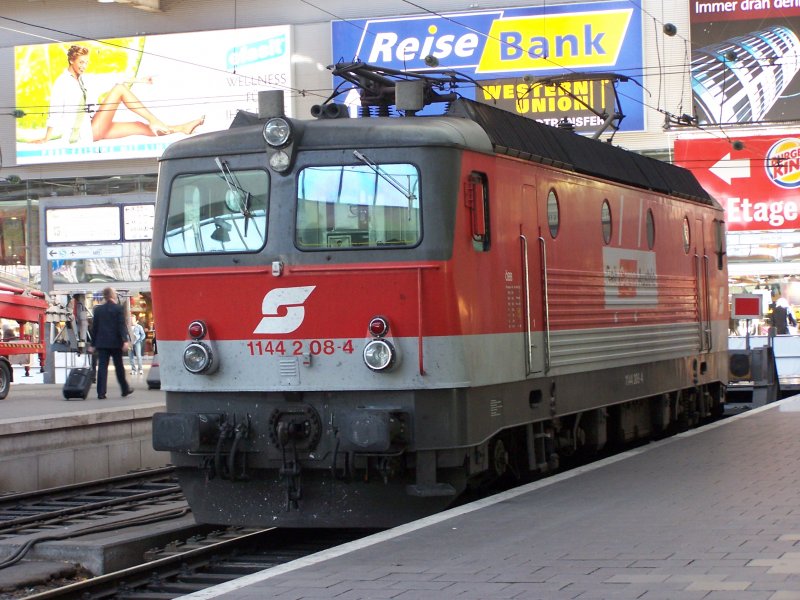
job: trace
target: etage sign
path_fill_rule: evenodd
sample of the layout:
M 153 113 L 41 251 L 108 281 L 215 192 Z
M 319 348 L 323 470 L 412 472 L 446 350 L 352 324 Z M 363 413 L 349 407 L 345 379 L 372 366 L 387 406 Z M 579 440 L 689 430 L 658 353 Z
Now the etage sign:
M 800 133 L 796 136 L 757 136 L 736 138 L 743 143 L 741 148 L 726 139 L 695 139 L 675 140 L 675 163 L 690 169 L 705 189 L 725 207 L 727 231 L 756 231 L 796 229 L 800 228 Z

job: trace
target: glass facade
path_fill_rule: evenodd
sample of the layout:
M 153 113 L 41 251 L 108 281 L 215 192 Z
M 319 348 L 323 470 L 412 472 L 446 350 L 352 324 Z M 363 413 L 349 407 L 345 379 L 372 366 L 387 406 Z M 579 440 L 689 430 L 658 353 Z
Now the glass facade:
M 156 184 L 156 175 L 132 175 L 124 176 L 46 180 L 33 180 L 0 183 L 0 278 L 7 282 L 25 286 L 41 287 L 42 281 L 41 267 L 45 263 L 50 270 L 50 281 L 54 283 L 77 283 L 89 281 L 84 274 L 97 272 L 97 260 L 108 263 L 103 259 L 85 259 L 67 260 L 63 258 L 43 260 L 40 250 L 44 241 L 40 236 L 40 208 L 44 203 L 60 198 L 77 198 L 90 200 L 93 196 L 107 203 L 108 199 L 123 198 L 130 194 L 152 194 L 154 199 Z M 134 242 L 135 248 L 126 248 L 128 269 L 118 275 L 127 281 L 139 281 L 143 283 L 142 287 L 148 287 L 150 241 Z M 103 281 L 114 281 L 119 279 L 103 275 Z

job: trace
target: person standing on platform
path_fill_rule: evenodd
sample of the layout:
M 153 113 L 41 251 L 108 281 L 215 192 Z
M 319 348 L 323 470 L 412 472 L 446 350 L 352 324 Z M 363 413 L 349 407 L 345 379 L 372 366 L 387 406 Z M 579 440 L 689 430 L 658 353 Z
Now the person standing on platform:
M 138 373 L 143 375 L 143 366 L 142 359 L 143 347 L 146 336 L 144 329 L 140 323 L 132 316 L 131 335 L 131 344 L 129 352 L 129 358 L 131 370 L 131 375 L 136 374 L 135 359 L 138 360 Z
M 133 391 L 126 379 L 123 358 L 123 352 L 128 351 L 129 341 L 129 336 L 124 309 L 118 302 L 116 291 L 111 287 L 107 287 L 102 291 L 105 302 L 95 307 L 93 313 L 91 336 L 93 346 L 89 350 L 98 354 L 97 391 L 98 399 L 106 399 L 109 360 L 113 361 L 114 366 L 123 397 L 130 395 Z
M 796 327 L 797 323 L 790 309 L 788 302 L 785 298 L 778 298 L 771 315 L 771 323 L 774 328 L 777 335 L 787 335 L 790 333 L 789 329 L 789 325 Z

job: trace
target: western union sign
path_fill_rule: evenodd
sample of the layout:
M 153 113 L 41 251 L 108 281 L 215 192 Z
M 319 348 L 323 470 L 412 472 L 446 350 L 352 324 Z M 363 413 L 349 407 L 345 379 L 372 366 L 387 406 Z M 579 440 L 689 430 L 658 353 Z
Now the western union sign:
M 605 121 L 598 113 L 603 113 L 597 108 L 606 107 L 611 111 L 614 106 L 610 81 L 601 79 L 593 80 L 565 81 L 557 84 L 537 83 L 521 83 L 512 79 L 502 80 L 482 80 L 480 89 L 476 95 L 476 100 L 555 126 L 565 121 L 570 123 L 579 132 L 595 132 Z M 589 107 L 597 109 L 597 113 L 593 112 Z
M 499 101 L 513 101 L 515 105 L 513 112 L 524 113 L 545 113 L 559 111 L 583 111 L 588 107 L 613 108 L 613 99 L 606 94 L 608 80 L 562 82 L 558 85 L 517 83 L 489 80 L 482 82 L 479 99 L 488 103 Z

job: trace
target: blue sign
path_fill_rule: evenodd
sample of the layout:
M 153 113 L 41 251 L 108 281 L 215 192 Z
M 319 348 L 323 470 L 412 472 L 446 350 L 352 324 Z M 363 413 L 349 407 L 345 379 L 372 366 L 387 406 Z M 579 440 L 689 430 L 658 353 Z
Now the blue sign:
M 523 82 L 547 76 L 574 75 L 577 81 L 582 81 L 580 76 L 595 73 L 614 73 L 633 78 L 643 72 L 642 12 L 636 3 L 614 0 L 607 2 L 592 2 L 408 17 L 338 21 L 332 23 L 332 54 L 336 62 L 364 61 L 368 64 L 392 69 L 421 71 L 441 69 L 452 69 L 478 81 L 491 81 L 493 86 L 504 83 L 517 94 Z M 644 97 L 641 82 L 629 81 L 616 84 L 622 106 L 615 108 L 625 115 L 620 125 L 621 131 L 644 131 Z M 457 90 L 463 97 L 484 101 L 497 100 L 479 86 L 468 86 Z M 525 116 L 550 121 L 553 113 L 549 111 Z M 574 111 L 586 110 L 582 100 L 574 99 Z M 568 93 L 558 101 L 562 109 L 571 101 Z M 597 110 L 614 110 L 614 105 L 593 106 Z M 432 68 L 426 64 L 426 59 L 439 65 Z M 543 95 L 539 90 L 530 94 Z

